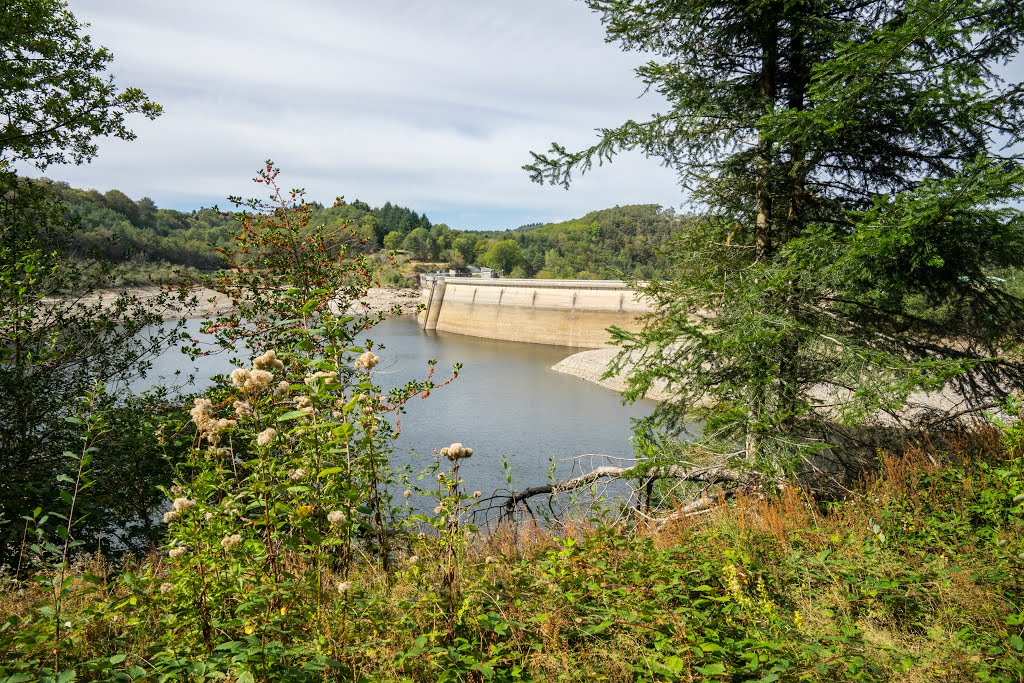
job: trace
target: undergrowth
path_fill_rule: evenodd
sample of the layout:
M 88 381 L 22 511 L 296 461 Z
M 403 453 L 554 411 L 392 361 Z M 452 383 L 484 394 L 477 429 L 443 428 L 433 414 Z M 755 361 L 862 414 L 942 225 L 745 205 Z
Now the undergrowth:
M 794 487 L 771 499 L 741 498 L 705 518 L 657 530 L 573 523 L 554 530 L 520 525 L 468 536 L 460 559 L 458 603 L 450 601 L 451 539 L 440 524 L 437 532 L 412 537 L 389 581 L 376 562 L 353 566 L 343 590 L 320 594 L 321 605 L 304 605 L 302 620 L 279 619 L 288 630 L 255 634 L 214 624 L 211 640 L 177 627 L 181 605 L 165 586 L 173 570 L 159 554 L 117 567 L 84 555 L 68 567 L 70 600 L 64 606 L 66 680 L 335 680 L 794 681 L 798 680 L 1019 681 L 1024 677 L 1024 582 L 1023 457 L 1020 449 L 984 433 L 949 450 L 912 451 L 900 459 L 885 457 L 881 471 L 847 501 L 820 506 Z M 52 602 L 52 582 L 18 583 L 9 578 L 0 602 L 5 618 L 0 633 L 0 681 L 34 681 L 49 656 L 46 609 Z

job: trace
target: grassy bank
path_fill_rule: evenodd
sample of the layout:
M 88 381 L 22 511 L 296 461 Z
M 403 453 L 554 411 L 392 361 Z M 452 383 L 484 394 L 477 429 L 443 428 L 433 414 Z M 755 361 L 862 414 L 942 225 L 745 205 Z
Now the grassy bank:
M 1020 681 L 1024 675 L 1024 562 L 1023 459 L 1019 450 L 983 432 L 941 452 L 913 451 L 902 459 L 886 458 L 882 470 L 847 502 L 816 505 L 795 488 L 769 500 L 742 498 L 696 521 L 656 531 L 573 522 L 556 532 L 525 526 L 503 528 L 453 546 L 429 534 L 412 540 L 390 581 L 376 571 L 358 569 L 340 584 L 326 572 L 315 595 L 286 585 L 272 605 L 259 599 L 262 582 L 243 562 L 207 570 L 236 572 L 225 585 L 238 587 L 209 598 L 235 605 L 204 634 L 196 628 L 195 609 L 169 582 L 168 558 L 158 554 L 119 567 L 85 556 L 74 566 L 55 642 L 51 589 L 38 581 L 6 583 L 0 605 L 5 619 L 0 631 L 0 681 L 28 681 L 53 665 L 58 641 L 63 668 L 83 680 L 504 680 L 671 680 L 774 681 L 803 680 Z

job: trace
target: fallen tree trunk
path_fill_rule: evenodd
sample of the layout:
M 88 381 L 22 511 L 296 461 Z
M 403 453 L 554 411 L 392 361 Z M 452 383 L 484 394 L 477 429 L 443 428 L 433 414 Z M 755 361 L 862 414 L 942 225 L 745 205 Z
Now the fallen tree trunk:
M 702 512 L 725 498 L 732 497 L 737 490 L 754 488 L 764 483 L 763 475 L 752 472 L 746 472 L 720 465 L 695 467 L 683 464 L 679 465 L 649 466 L 644 463 L 630 466 L 599 466 L 583 474 L 571 478 L 506 493 L 496 493 L 482 502 L 482 511 L 487 512 L 497 510 L 501 518 L 510 518 L 520 505 L 533 517 L 533 512 L 529 505 L 529 499 L 539 496 L 553 496 L 584 488 L 598 482 L 619 479 L 637 480 L 640 487 L 648 490 L 655 481 L 666 479 L 716 485 L 731 485 L 732 489 L 703 497 L 687 504 L 669 516 L 674 519 Z M 670 518 L 655 521 L 662 523 Z

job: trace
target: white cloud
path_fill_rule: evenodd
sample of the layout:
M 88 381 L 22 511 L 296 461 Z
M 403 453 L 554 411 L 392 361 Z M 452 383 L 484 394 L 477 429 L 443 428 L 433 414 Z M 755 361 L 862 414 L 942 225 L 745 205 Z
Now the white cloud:
M 105 141 L 97 159 L 89 166 L 47 169 L 49 176 L 101 190 L 117 187 L 132 196 L 150 196 L 161 205 L 187 208 L 224 201 L 225 195 L 254 192 L 249 180 L 268 156 L 281 165 L 285 183 L 306 187 L 311 197 L 327 202 L 339 193 L 375 204 L 391 201 L 409 206 L 456 227 L 512 227 L 528 220 L 558 220 L 615 204 L 645 202 L 678 205 L 682 199 L 673 173 L 654 161 L 628 156 L 579 180 L 569 192 L 531 184 L 520 167 L 555 139 L 572 147 L 593 141 L 593 128 L 651 114 L 664 104 L 654 97 L 637 100 L 643 88 L 631 71 L 642 59 L 604 43 L 599 18 L 574 0 L 523 0 L 501 3 L 473 0 L 296 1 L 286 5 L 265 0 L 157 3 L 120 0 L 71 0 L 71 10 L 93 25 L 86 31 L 115 54 L 112 71 L 121 85 L 138 85 L 167 110 L 156 122 L 135 121 L 136 142 Z

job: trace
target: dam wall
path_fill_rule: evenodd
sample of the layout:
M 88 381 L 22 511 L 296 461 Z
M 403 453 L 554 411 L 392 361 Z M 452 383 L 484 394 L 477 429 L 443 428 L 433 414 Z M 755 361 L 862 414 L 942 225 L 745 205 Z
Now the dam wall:
M 440 276 L 421 276 L 421 302 L 424 307 L 417 319 L 424 330 L 434 330 L 493 339 L 584 348 L 600 348 L 611 339 L 607 328 L 614 326 L 634 330 L 640 328 L 635 317 L 650 310 L 648 303 L 638 297 L 634 290 L 621 281 L 498 279 Z

